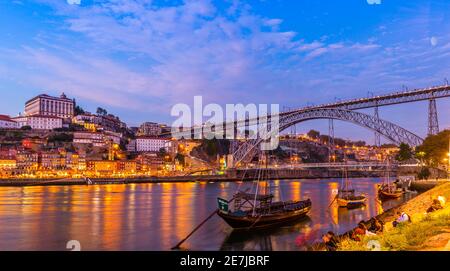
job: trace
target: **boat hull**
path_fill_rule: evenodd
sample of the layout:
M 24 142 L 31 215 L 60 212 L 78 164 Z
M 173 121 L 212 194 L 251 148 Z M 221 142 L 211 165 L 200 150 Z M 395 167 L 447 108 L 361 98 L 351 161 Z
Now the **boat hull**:
M 382 199 L 395 199 L 400 198 L 403 194 L 404 193 L 399 191 L 393 192 L 391 192 L 380 190 L 379 189 L 378 194 L 379 198 Z
M 231 227 L 237 230 L 242 229 L 258 229 L 267 228 L 294 221 L 305 217 L 312 207 L 310 206 L 304 208 L 296 210 L 284 211 L 279 213 L 257 216 L 246 215 L 244 216 L 238 216 L 228 213 L 223 212 L 219 210 L 218 215 Z
M 352 208 L 356 208 L 362 206 L 366 204 L 366 199 L 365 197 L 361 199 L 349 199 L 337 198 L 337 202 L 339 207 Z

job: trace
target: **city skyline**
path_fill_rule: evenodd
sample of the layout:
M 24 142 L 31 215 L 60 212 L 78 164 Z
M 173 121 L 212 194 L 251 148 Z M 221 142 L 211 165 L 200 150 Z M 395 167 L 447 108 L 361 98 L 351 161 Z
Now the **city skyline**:
M 4 113 L 15 116 L 28 98 L 43 93 L 58 95 L 63 91 L 88 111 L 94 112 L 97 106 L 103 107 L 134 127 L 147 120 L 171 124 L 170 109 L 176 102 L 191 103 L 194 95 L 202 95 L 208 103 L 278 103 L 282 106 L 297 107 L 371 95 L 377 95 L 394 91 L 443 84 L 450 62 L 450 39 L 445 21 L 449 14 L 447 2 L 410 1 L 394 5 L 384 1 L 379 4 L 369 4 L 364 0 L 308 3 L 299 1 L 295 3 L 252 1 L 245 4 L 239 2 L 199 1 L 85 1 L 76 2 L 41 0 L 27 2 L 15 1 L 0 4 L 7 15 L 0 20 L 1 25 L 14 24 L 13 28 L 1 28 L 0 32 L 5 38 L 0 45 L 0 90 L 5 98 L 1 104 Z M 423 102 L 416 106 L 411 104 L 380 109 L 380 116 L 424 137 L 426 133 L 427 103 Z M 361 138 L 372 144 L 372 133 L 348 124 L 340 123 L 335 132 L 338 137 Z M 448 128 L 450 122 L 445 116 L 449 101 L 437 101 L 441 129 Z M 301 132 L 314 128 L 325 131 L 328 123 L 316 121 L 301 126 Z M 407 27 L 414 24 L 414 29 Z

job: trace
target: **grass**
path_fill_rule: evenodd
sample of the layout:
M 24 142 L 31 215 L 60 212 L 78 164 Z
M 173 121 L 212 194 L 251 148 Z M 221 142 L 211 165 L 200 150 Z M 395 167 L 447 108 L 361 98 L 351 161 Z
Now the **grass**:
M 371 240 L 376 240 L 380 245 L 380 249 L 384 251 L 420 250 L 420 249 L 424 248 L 425 243 L 429 238 L 444 232 L 443 229 L 450 229 L 450 207 L 428 214 L 417 214 L 412 216 L 412 222 L 398 226 L 394 228 L 390 225 L 386 225 L 385 230 L 382 235 L 372 236 L 366 236 L 362 241 L 358 242 L 347 239 L 341 241 L 339 248 L 339 250 L 348 251 L 362 251 L 373 250 L 370 248 Z

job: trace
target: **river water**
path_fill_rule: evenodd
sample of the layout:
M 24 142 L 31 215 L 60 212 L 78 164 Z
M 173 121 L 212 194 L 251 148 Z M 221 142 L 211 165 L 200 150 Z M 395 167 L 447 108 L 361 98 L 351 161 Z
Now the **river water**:
M 74 186 L 0 187 L 0 250 L 67 250 L 66 245 L 69 240 L 76 240 L 80 242 L 82 250 L 168 250 L 187 235 L 193 228 L 217 208 L 216 197 L 231 198 L 238 188 L 243 189 L 255 185 L 255 182 L 234 183 L 230 182 L 189 182 L 185 183 L 168 183 Z M 312 242 L 320 238 L 321 234 L 331 230 L 337 233 L 343 233 L 353 228 L 359 221 L 367 219 L 403 202 L 405 198 L 385 202 L 381 205 L 376 200 L 376 185 L 383 180 L 377 178 L 352 179 L 353 186 L 359 191 L 368 194 L 369 199 L 366 207 L 350 210 L 339 208 L 334 204 L 328 207 L 341 180 L 337 179 L 317 180 L 277 180 L 272 182 L 271 187 L 276 199 L 293 200 L 311 198 L 313 206 L 307 218 L 276 229 L 255 233 L 237 233 L 216 215 L 209 221 L 183 245 L 183 249 L 194 250 L 299 250 L 298 243 Z

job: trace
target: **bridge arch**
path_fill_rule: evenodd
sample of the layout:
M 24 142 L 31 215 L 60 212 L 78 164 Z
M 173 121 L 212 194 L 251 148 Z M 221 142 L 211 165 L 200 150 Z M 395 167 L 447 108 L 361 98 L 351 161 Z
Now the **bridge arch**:
M 423 139 L 411 132 L 395 124 L 364 113 L 344 109 L 334 108 L 316 108 L 312 109 L 309 109 L 297 111 L 286 115 L 280 116 L 279 127 L 279 132 L 280 132 L 295 124 L 306 121 L 316 119 L 334 119 L 349 122 L 379 133 L 390 141 L 397 144 L 406 143 L 413 147 L 420 145 L 423 141 Z M 234 160 L 236 164 L 253 157 L 255 155 L 257 147 L 262 142 L 262 138 L 256 138 L 248 141 L 241 145 L 234 154 Z

